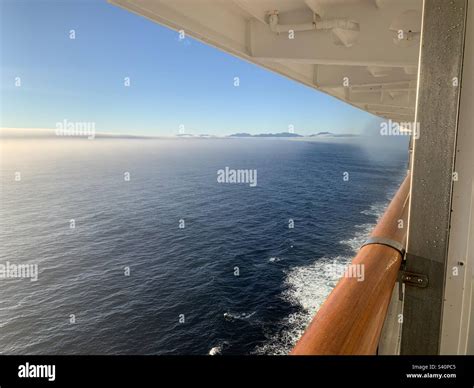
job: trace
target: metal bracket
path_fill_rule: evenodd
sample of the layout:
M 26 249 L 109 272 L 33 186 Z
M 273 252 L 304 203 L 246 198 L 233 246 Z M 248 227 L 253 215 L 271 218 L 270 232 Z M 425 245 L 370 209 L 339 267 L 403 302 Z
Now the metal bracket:
M 403 284 L 420 288 L 426 288 L 428 285 L 428 276 L 421 274 L 406 271 L 401 269 L 398 274 L 398 278 L 397 280 L 399 284 L 399 300 L 403 300 Z
M 398 279 L 399 281 L 411 286 L 415 286 L 421 288 L 426 288 L 428 284 L 428 278 L 426 275 L 415 273 L 404 271 L 403 270 L 399 272 L 399 276 Z
M 399 252 L 403 258 L 405 255 L 405 245 L 399 242 L 388 238 L 382 237 L 370 237 L 361 247 L 361 248 L 367 245 L 374 244 L 384 245 L 392 248 Z

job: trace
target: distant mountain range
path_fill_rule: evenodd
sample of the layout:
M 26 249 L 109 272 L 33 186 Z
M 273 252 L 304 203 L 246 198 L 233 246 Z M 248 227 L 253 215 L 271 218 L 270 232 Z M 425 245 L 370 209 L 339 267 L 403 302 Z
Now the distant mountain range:
M 253 135 L 248 133 L 236 133 L 229 136 L 230 137 L 260 137 L 283 138 L 289 138 L 312 137 L 354 137 L 359 135 L 349 134 L 335 134 L 331 132 L 325 131 L 326 132 L 321 132 L 307 136 L 304 136 L 299 134 L 286 132 L 276 133 L 257 134 Z
M 213 135 L 203 134 L 196 135 L 192 134 L 178 134 L 175 136 L 183 138 L 196 138 L 194 137 L 203 138 L 210 138 L 217 137 Z
M 257 134 L 253 135 L 248 133 L 238 133 L 230 135 L 229 137 L 302 137 L 304 136 L 295 133 L 283 132 L 279 133 L 275 133 Z
M 337 134 L 330 132 L 319 132 L 319 133 L 308 136 L 311 137 L 357 137 L 360 135 L 356 134 Z

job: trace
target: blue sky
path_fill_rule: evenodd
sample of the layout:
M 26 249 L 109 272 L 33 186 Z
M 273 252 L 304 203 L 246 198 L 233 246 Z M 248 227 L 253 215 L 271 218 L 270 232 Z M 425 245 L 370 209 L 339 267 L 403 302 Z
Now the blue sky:
M 238 132 L 262 133 L 287 131 L 290 124 L 294 126 L 295 132 L 306 135 L 322 131 L 331 131 L 341 133 L 358 133 L 377 122 L 377 118 L 329 96 L 246 62 L 189 38 L 183 41 L 178 40 L 178 33 L 101 0 L 1 0 L 1 126 L 19 128 L 55 128 L 55 124 L 64 120 L 96 123 L 96 131 L 127 134 L 154 135 L 172 135 L 178 133 L 179 125 L 184 125 L 186 133 L 223 135 Z M 131 87 L 123 87 L 124 77 L 130 77 Z M 76 40 L 69 39 L 70 29 L 75 29 Z M 15 77 L 21 77 L 21 87 L 15 87 Z M 240 77 L 240 87 L 234 87 L 234 77 Z

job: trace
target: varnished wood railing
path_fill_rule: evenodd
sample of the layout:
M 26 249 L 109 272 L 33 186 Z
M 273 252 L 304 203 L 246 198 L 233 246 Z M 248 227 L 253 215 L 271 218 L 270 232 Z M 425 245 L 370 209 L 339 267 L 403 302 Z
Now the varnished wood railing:
M 291 353 L 293 355 L 368 355 L 375 354 L 393 290 L 402 260 L 402 255 L 398 250 L 386 245 L 376 244 L 363 246 L 352 262 L 352 265 L 362 265 L 364 269 L 364 281 L 354 277 L 343 277 L 323 304 L 313 320 Z M 410 182 L 407 176 L 382 217 L 373 231 L 370 237 L 383 237 L 405 245 L 408 209 L 409 186 Z

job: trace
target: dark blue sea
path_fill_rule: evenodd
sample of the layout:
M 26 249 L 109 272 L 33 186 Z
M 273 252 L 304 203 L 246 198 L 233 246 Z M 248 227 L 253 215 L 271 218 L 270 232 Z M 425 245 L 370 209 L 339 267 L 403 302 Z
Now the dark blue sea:
M 92 139 L 50 140 L 2 140 L 1 178 L 0 263 L 38 264 L 38 281 L 25 278 L 0 278 L 0 354 L 210 354 L 284 354 L 289 350 L 337 281 L 323 271 L 326 263 L 347 264 L 380 216 L 405 175 L 407 158 L 406 149 L 382 149 L 368 145 L 362 140 L 317 141 L 260 139 Z M 217 182 L 217 171 L 224 168 L 257 170 L 257 185 Z

